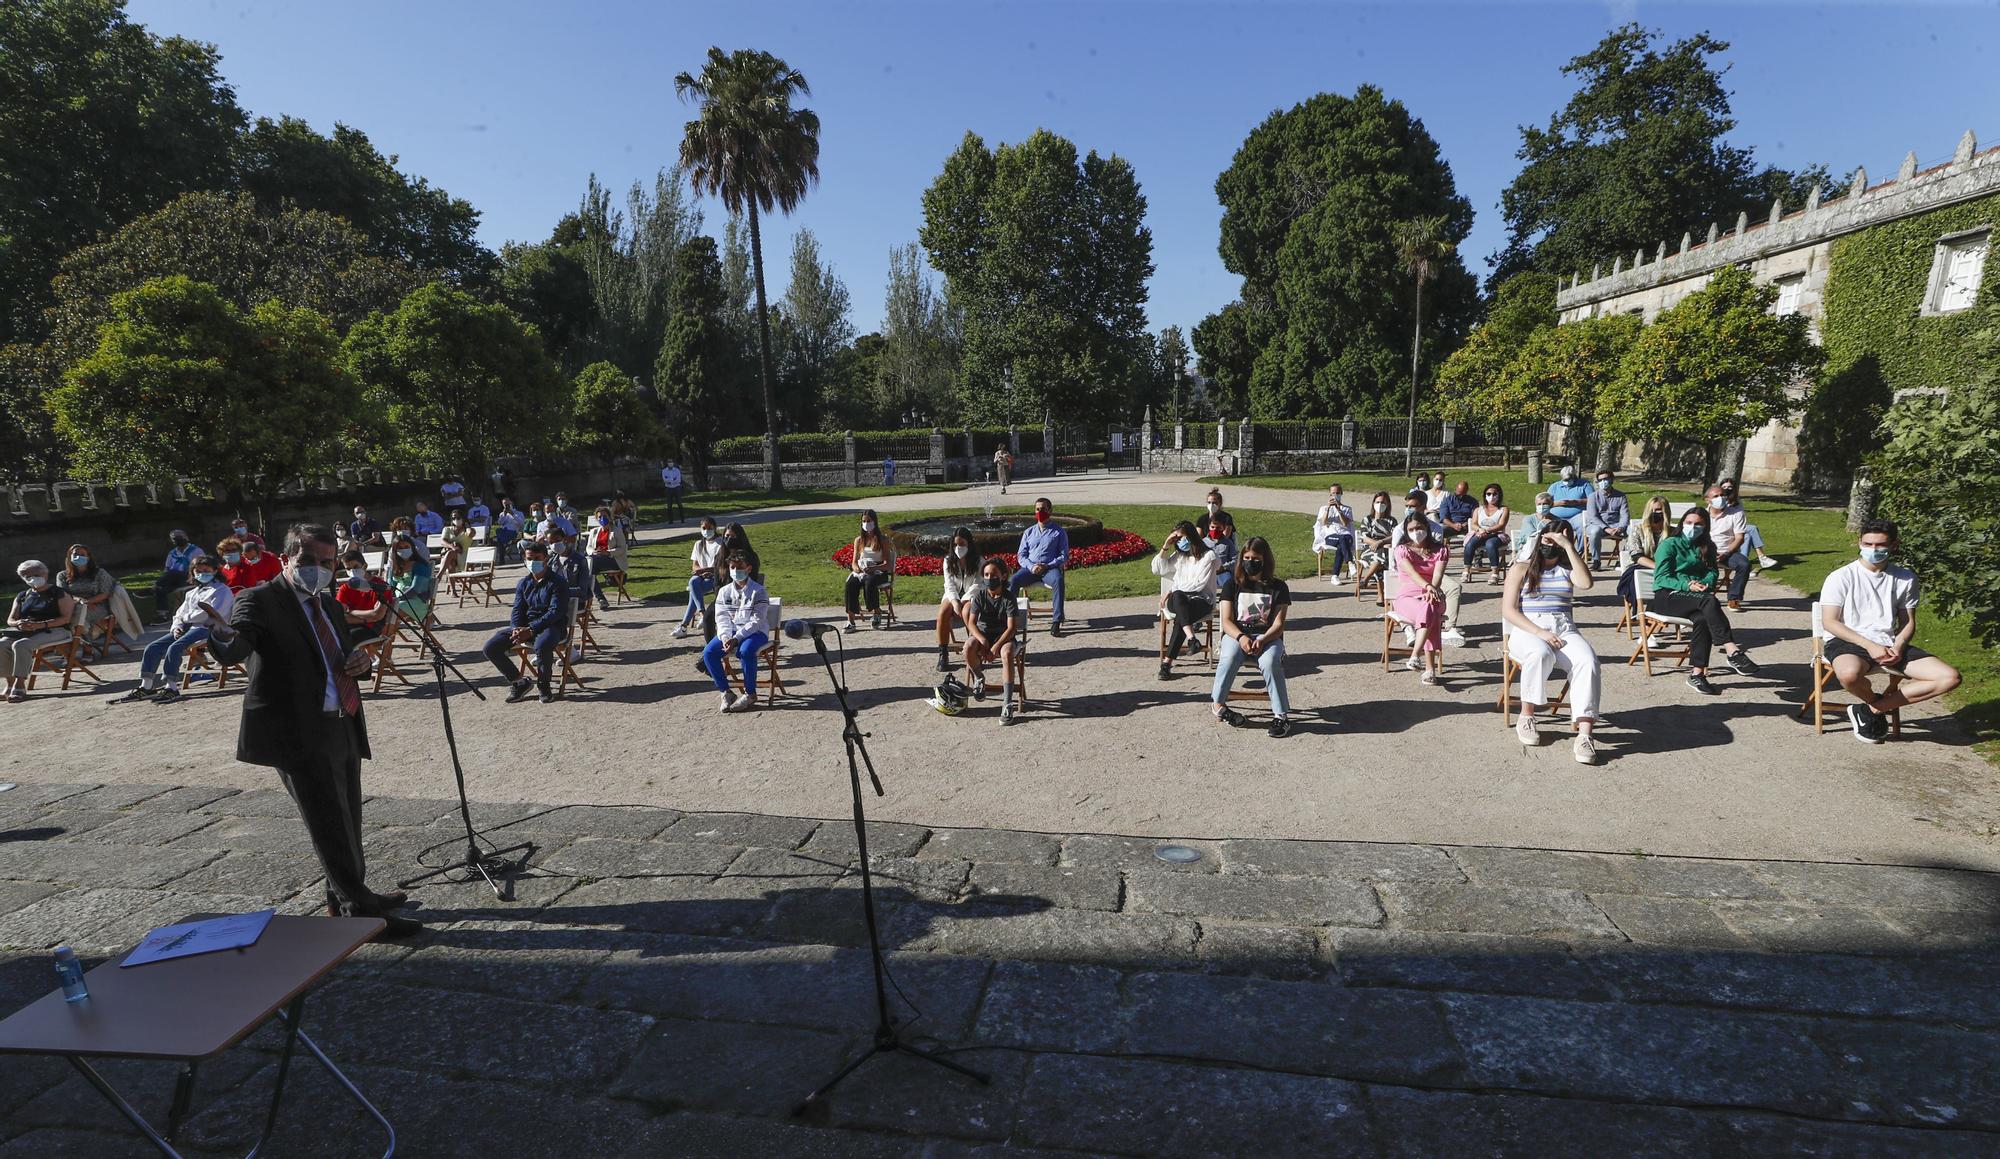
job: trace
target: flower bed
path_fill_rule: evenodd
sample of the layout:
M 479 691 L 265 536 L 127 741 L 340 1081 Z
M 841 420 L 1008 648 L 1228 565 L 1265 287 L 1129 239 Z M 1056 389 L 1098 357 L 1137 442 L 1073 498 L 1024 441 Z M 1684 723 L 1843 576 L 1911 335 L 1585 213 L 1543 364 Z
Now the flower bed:
M 1072 569 L 1124 562 L 1142 557 L 1154 550 L 1154 546 L 1141 536 L 1122 530 L 1105 528 L 1100 542 L 1089 546 L 1071 549 L 1067 568 Z M 907 576 L 938 575 L 942 573 L 943 558 L 935 555 L 914 554 L 897 556 L 896 574 Z M 853 551 L 851 541 L 834 552 L 831 557 L 833 561 L 845 567 L 852 567 Z M 1000 559 L 1011 572 L 1019 566 L 1015 553 L 1008 552 L 984 557 Z

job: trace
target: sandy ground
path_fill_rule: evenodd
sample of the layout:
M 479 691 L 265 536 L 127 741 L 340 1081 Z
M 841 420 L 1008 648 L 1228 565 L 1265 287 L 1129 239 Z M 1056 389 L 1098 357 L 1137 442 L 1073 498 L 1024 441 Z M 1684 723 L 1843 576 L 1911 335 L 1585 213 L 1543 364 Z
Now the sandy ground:
M 1468 586 L 1462 620 L 1474 646 L 1448 650 L 1445 688 L 1425 688 L 1399 666 L 1384 674 L 1375 606 L 1310 578 L 1296 580 L 1287 669 L 1298 733 L 1283 740 L 1215 724 L 1206 709 L 1210 670 L 1184 661 L 1177 680 L 1157 681 L 1151 599 L 1072 603 L 1070 635 L 1032 638 L 1029 709 L 1012 729 L 999 728 L 997 698 L 949 719 L 922 704 L 935 675 L 931 608 L 903 608 L 924 622 L 846 636 L 847 672 L 888 795 L 868 802 L 872 818 L 928 824 L 1187 837 L 1262 836 L 1504 845 L 1664 854 L 2000 867 L 2000 846 L 1986 830 L 2000 810 L 2000 779 L 1935 705 L 1906 712 L 1905 739 L 1881 747 L 1858 744 L 1843 725 L 1818 736 L 1795 716 L 1809 672 L 1804 596 L 1756 581 L 1737 628 L 1764 668 L 1754 680 L 1718 673 L 1724 696 L 1700 698 L 1674 673 L 1630 667 L 1608 582 L 1589 596 L 1578 618 L 1606 663 L 1601 767 L 1573 764 L 1565 732 L 1534 751 L 1520 746 L 1495 709 L 1500 663 L 1497 587 Z M 827 677 L 807 644 L 786 641 L 787 697 L 775 710 L 723 717 L 711 684 L 694 669 L 695 641 L 670 639 L 679 607 L 622 605 L 599 630 L 608 652 L 583 666 L 590 687 L 552 705 L 502 703 L 500 679 L 476 652 L 505 609 L 446 608 L 445 642 L 490 698 L 480 702 L 456 688 L 450 702 L 472 797 L 490 801 L 618 802 L 829 817 L 848 812 L 846 771 Z M 102 689 L 40 690 L 27 705 L 0 705 L 0 780 L 133 782 L 275 787 L 273 774 L 232 761 L 239 686 L 170 706 L 109 704 Z M 449 797 L 453 781 L 428 670 L 405 661 L 416 687 L 387 686 L 367 707 L 376 757 L 364 770 L 371 794 Z M 1193 509 L 1202 489 L 1186 478 L 1124 477 L 1032 482 L 1013 490 L 1066 503 L 1155 501 Z M 1229 487 L 1229 505 L 1310 512 L 1316 494 Z M 965 505 L 956 492 L 874 501 L 884 511 Z M 136 654 L 97 667 L 117 692 L 136 678 Z M 839 506 L 785 510 L 783 518 L 825 513 Z

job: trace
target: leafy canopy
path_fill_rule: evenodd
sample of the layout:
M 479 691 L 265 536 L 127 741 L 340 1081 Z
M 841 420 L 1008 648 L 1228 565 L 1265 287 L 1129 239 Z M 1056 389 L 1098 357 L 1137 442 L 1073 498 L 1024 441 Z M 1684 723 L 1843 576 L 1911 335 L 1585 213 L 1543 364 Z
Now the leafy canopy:
M 563 444 L 568 449 L 603 458 L 618 456 L 652 457 L 667 452 L 667 432 L 639 390 L 637 381 L 609 362 L 597 362 L 585 368 L 575 380 L 571 411 L 571 423 Z
M 685 251 L 673 293 L 674 307 L 654 370 L 655 390 L 666 411 L 668 429 L 682 458 L 699 469 L 706 465 L 713 442 L 723 433 L 742 420 L 741 397 L 734 385 L 742 351 L 726 326 L 722 269 L 712 239 L 697 236 Z

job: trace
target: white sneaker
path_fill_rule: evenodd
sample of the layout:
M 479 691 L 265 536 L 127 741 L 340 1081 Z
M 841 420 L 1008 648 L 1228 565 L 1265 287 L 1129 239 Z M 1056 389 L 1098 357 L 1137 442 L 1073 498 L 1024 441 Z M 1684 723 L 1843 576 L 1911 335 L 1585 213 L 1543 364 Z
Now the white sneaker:
M 1441 683 L 1436 673 L 1426 670 L 1420 679 L 1420 683 L 1429 686 L 1437 686 Z
M 756 701 L 754 695 L 736 695 L 723 711 L 730 713 L 738 713 L 751 711 L 756 708 Z
M 1537 747 L 1540 742 L 1536 718 L 1532 715 L 1524 712 L 1520 714 L 1515 727 L 1517 738 L 1522 745 L 1529 747 Z
M 1574 760 L 1579 764 L 1592 765 L 1597 764 L 1597 752 L 1591 736 L 1579 734 L 1575 739 L 1572 747 Z
M 719 711 L 723 712 L 727 712 L 731 711 L 731 707 L 737 698 L 737 694 L 732 692 L 721 692 L 720 696 Z
M 1760 554 L 1758 561 L 1759 567 L 1765 569 L 1770 569 L 1779 566 L 1778 561 L 1767 555 Z
M 689 635 L 689 631 L 686 625 L 678 625 L 671 635 L 673 639 L 683 639 Z
M 1420 655 L 1414 653 L 1404 661 L 1404 670 L 1415 671 L 1423 667 L 1423 661 Z
M 1442 632 L 1442 641 L 1456 647 L 1468 647 L 1469 642 L 1462 632 L 1455 627 Z

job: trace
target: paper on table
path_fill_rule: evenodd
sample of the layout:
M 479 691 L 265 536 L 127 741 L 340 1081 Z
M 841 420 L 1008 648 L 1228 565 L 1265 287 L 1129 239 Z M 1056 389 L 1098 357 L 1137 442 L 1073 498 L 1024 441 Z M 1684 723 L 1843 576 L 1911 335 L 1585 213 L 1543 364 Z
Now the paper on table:
M 248 914 L 230 915 L 203 921 L 161 927 L 150 932 L 120 965 L 126 967 L 252 945 L 258 940 L 274 914 L 273 909 Z

